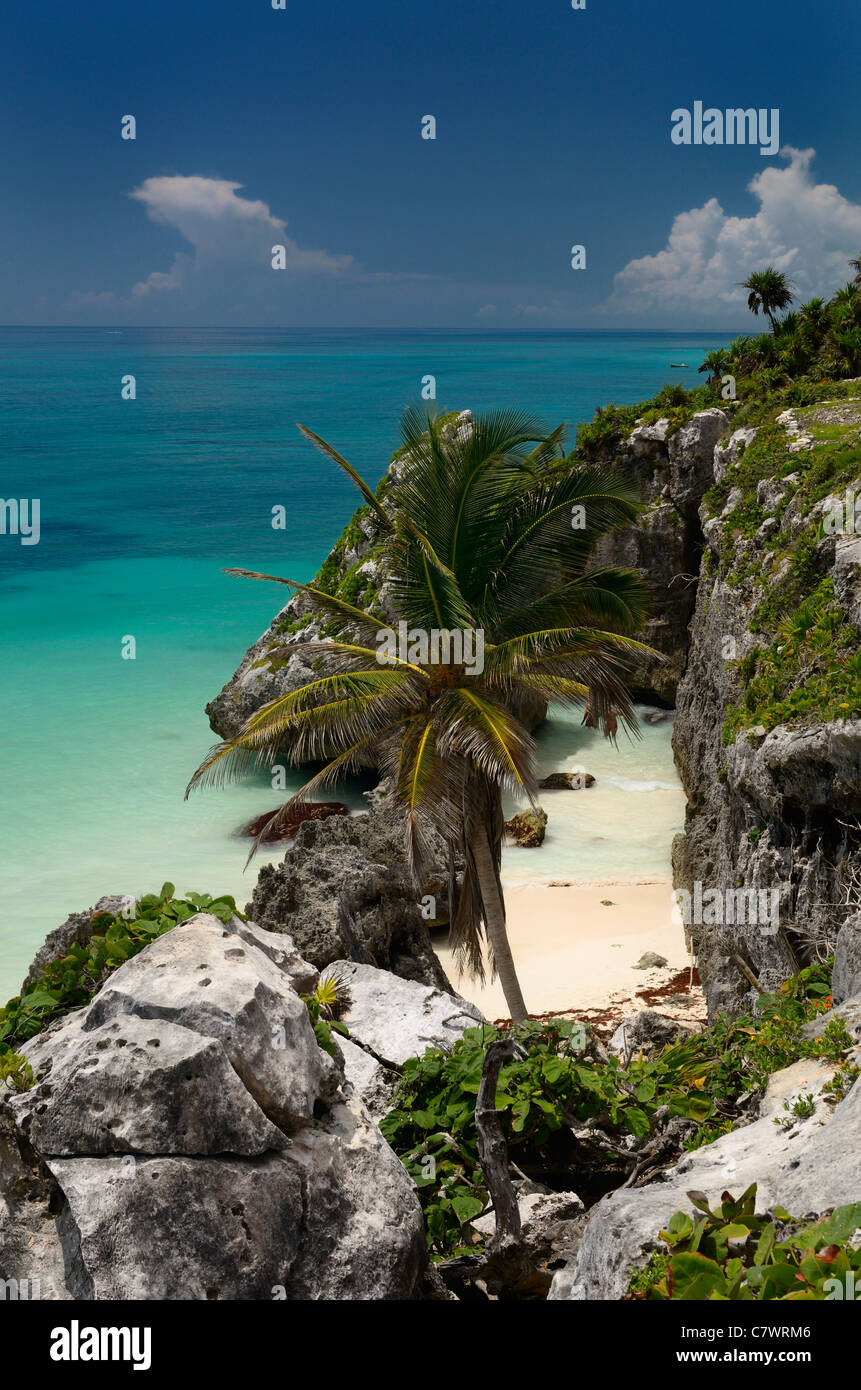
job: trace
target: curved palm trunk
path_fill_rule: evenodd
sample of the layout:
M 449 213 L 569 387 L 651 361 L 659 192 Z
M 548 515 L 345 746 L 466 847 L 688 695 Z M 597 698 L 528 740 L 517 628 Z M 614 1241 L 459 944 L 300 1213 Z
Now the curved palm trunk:
M 482 827 L 478 827 L 470 839 L 469 846 L 475 865 L 487 934 L 492 949 L 494 961 L 512 1021 L 516 1025 L 529 1017 L 517 976 L 506 929 L 504 908 L 495 865 L 488 838 Z

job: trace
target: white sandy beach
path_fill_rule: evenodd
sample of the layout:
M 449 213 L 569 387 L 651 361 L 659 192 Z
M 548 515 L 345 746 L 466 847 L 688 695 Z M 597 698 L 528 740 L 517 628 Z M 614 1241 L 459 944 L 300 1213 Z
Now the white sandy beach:
M 661 985 L 690 965 L 682 928 L 671 920 L 672 902 L 670 881 L 567 883 L 559 886 L 524 884 L 505 885 L 509 938 L 527 1006 L 531 1013 L 611 1007 L 614 1012 L 629 1013 L 645 1005 L 635 992 Z M 493 1020 L 508 1016 L 499 981 L 481 985 L 457 975 L 448 944 L 441 938 L 436 949 L 455 988 Z M 632 968 L 647 950 L 665 957 L 668 965 L 647 971 Z

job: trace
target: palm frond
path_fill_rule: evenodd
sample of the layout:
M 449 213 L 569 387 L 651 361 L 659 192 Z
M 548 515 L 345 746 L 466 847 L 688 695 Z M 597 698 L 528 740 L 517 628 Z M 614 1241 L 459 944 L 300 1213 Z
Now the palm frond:
M 260 581 L 277 583 L 291 587 L 294 591 L 304 593 L 312 599 L 315 607 L 335 618 L 344 626 L 350 626 L 360 632 L 376 632 L 379 628 L 387 625 L 385 615 L 358 608 L 344 600 L 314 586 L 283 578 L 239 568 L 227 568 L 222 572 L 235 577 L 244 577 Z
M 352 465 L 329 444 L 314 432 L 297 422 L 298 429 L 318 449 L 337 464 L 353 481 L 386 530 L 390 529 L 391 523 L 389 515 L 380 503 L 375 493 Z
M 376 735 L 358 741 L 344 749 L 302 786 L 260 829 L 246 861 L 246 868 L 254 857 L 265 838 L 280 830 L 290 814 L 296 807 L 308 805 L 318 792 L 335 785 L 343 777 L 360 770 L 376 739 Z M 396 730 L 401 721 L 395 721 L 389 727 L 389 732 Z
M 472 764 L 480 774 L 515 793 L 524 794 L 533 802 L 537 784 L 534 742 L 516 718 L 500 704 L 473 688 L 460 686 L 444 692 L 437 700 L 435 710 L 437 747 L 442 755 L 455 754 Z

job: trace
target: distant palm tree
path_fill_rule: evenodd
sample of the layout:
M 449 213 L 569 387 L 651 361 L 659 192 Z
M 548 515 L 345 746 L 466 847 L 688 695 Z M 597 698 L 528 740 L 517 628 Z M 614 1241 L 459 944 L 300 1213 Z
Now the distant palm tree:
M 835 317 L 838 328 L 844 328 L 861 327 L 861 291 L 855 283 L 850 281 L 834 293 L 832 303 Z
M 834 333 L 832 337 L 832 350 L 838 371 L 842 374 L 851 375 L 861 371 L 861 330 L 853 327 L 844 331 Z
M 861 255 L 858 256 L 850 259 L 849 264 L 851 268 L 855 270 L 854 284 L 861 285 Z
M 636 573 L 611 567 L 588 568 L 590 554 L 601 535 L 635 520 L 639 507 L 630 485 L 609 469 L 558 458 L 561 429 L 549 435 L 537 421 L 512 410 L 477 416 L 472 429 L 455 429 L 413 407 L 402 419 L 404 472 L 382 501 L 334 449 L 307 429 L 305 435 L 352 477 L 374 515 L 382 540 L 382 563 L 394 612 L 364 611 L 315 587 L 275 579 L 305 593 L 326 617 L 333 639 L 290 648 L 311 658 L 325 654 L 338 668 L 255 712 L 236 737 L 214 748 L 195 773 L 188 789 L 269 767 L 278 755 L 297 762 L 329 760 L 263 829 L 274 829 L 293 807 L 370 759 L 392 780 L 394 803 L 403 810 L 407 858 L 417 884 L 427 867 L 427 829 L 433 826 L 444 839 L 451 859 L 464 863 L 463 883 L 452 905 L 452 942 L 462 964 L 483 979 L 482 928 L 514 1022 L 528 1016 L 506 933 L 500 869 L 503 834 L 502 790 L 537 798 L 535 744 L 517 714 L 526 699 L 589 707 L 607 731 L 616 715 L 632 730 L 636 722 L 626 684 L 627 663 L 633 650 L 650 650 L 627 635 L 642 630 L 648 593 Z M 463 660 L 437 660 L 411 648 L 380 665 L 381 634 L 401 619 L 411 634 L 438 631 L 484 633 L 484 670 L 469 673 Z M 259 580 L 275 577 L 233 570 Z
M 730 365 L 730 353 L 725 349 L 714 349 L 708 353 L 698 369 L 699 374 L 708 371 L 707 385 L 716 384 L 728 370 Z
M 804 331 L 816 337 L 821 338 L 829 326 L 829 311 L 826 303 L 821 297 L 816 297 L 801 305 L 798 311 L 798 321 Z
M 786 274 L 768 266 L 764 271 L 754 272 L 740 285 L 749 291 L 748 300 L 748 307 L 757 317 L 760 310 L 769 318 L 773 331 L 777 325 L 773 314 L 791 305 L 794 297 Z

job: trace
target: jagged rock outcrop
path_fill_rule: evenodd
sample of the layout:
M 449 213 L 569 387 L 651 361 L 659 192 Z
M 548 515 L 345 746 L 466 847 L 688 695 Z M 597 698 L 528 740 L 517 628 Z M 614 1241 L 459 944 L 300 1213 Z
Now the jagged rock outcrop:
M 202 913 L 164 934 L 112 975 L 89 1005 L 59 1021 L 22 1047 L 36 1074 L 37 1085 L 0 1105 L 0 1268 L 5 1278 L 41 1278 L 41 1298 L 126 1299 L 399 1299 L 412 1297 L 425 1261 L 422 1212 L 411 1180 L 344 1079 L 342 1060 L 321 1050 L 298 992 L 316 977 L 287 940 L 234 917 L 228 925 Z
M 832 980 L 832 992 L 835 1002 L 840 1004 L 856 995 L 861 996 L 861 913 L 857 913 L 844 922 L 839 933 L 836 947 Z
M 702 538 L 698 509 L 704 493 L 712 483 L 715 447 L 731 428 L 726 412 L 715 408 L 694 414 L 690 422 L 672 434 L 667 417 L 651 425 L 640 425 L 606 461 L 619 463 L 635 477 L 647 505 L 637 525 L 605 537 L 596 550 L 595 562 L 641 569 L 651 588 L 653 607 L 643 637 L 663 658 L 639 657 L 631 670 L 630 683 L 638 698 L 674 704 L 677 686 L 685 667 L 688 644 L 688 628 L 694 608 Z
M 347 818 L 335 818 L 303 825 L 281 863 L 263 865 L 247 911 L 253 920 L 273 932 L 288 932 L 305 958 L 321 969 L 344 957 L 389 970 L 397 975 L 450 991 L 449 983 L 434 952 L 419 900 L 426 895 L 437 900 L 433 918 L 437 921 L 448 890 L 447 867 L 443 842 L 434 840 L 436 867 L 419 893 L 413 885 L 406 866 L 403 833 L 403 816 L 383 808 Z
M 338 1036 L 336 1042 L 344 1060 L 346 1083 L 375 1121 L 390 1108 L 403 1063 L 410 1057 L 422 1056 L 428 1047 L 448 1050 L 467 1028 L 488 1022 L 477 1008 L 459 996 L 409 980 L 405 980 L 370 966 L 344 960 L 335 962 L 330 969 L 349 989 L 350 1002 L 341 1019 L 349 1030 L 349 1037 Z
M 676 1210 L 690 1211 L 688 1191 L 701 1191 L 716 1205 L 726 1189 L 737 1197 L 750 1183 L 757 1182 L 757 1211 L 780 1204 L 798 1216 L 822 1212 L 861 1199 L 861 1086 L 855 1085 L 838 1104 L 829 1103 L 822 1090 L 835 1068 L 817 1061 L 803 1061 L 771 1076 L 758 1119 L 683 1157 L 657 1180 L 637 1189 L 621 1189 L 605 1197 L 590 1210 L 576 1261 L 556 1275 L 549 1296 L 553 1301 L 619 1299 L 625 1293 L 631 1274 L 646 1263 L 650 1251 L 663 1248 L 657 1236 Z M 802 1120 L 785 1109 L 800 1095 L 813 1095 L 814 1112 Z

